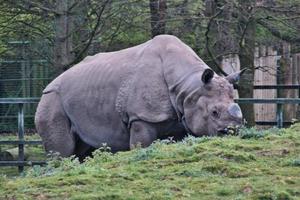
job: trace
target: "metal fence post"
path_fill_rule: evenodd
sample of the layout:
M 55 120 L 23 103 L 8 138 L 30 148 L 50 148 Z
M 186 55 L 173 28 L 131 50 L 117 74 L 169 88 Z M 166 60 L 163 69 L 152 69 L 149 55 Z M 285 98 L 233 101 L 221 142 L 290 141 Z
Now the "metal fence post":
M 19 161 L 24 161 L 24 116 L 23 107 L 23 103 L 19 103 L 18 105 L 19 109 L 18 114 L 18 139 L 19 141 L 18 150 L 19 148 L 18 153 L 19 153 L 18 158 Z M 21 165 L 19 167 L 18 165 L 19 172 L 23 172 L 25 166 Z
M 277 106 L 276 116 L 277 126 L 278 128 L 282 128 L 283 126 L 283 104 L 278 103 Z

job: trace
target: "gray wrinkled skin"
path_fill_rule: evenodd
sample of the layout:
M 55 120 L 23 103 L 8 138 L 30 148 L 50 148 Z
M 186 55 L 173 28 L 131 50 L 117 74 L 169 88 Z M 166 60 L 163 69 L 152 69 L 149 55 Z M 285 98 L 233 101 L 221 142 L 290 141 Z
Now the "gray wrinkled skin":
M 99 148 L 104 142 L 115 152 L 132 148 L 139 144 L 145 147 L 151 144 L 154 140 L 171 136 L 179 139 L 185 136 L 187 130 L 196 136 L 215 135 L 230 125 L 239 125 L 242 121 L 242 115 L 240 109 L 233 101 L 233 87 L 231 83 L 235 82 L 239 74 L 232 75 L 225 78 L 217 75 L 186 45 L 174 36 L 161 35 L 143 44 L 116 52 L 102 53 L 87 57 L 81 62 L 62 74 L 50 83 L 45 89 L 37 109 L 35 120 L 37 131 L 41 135 L 46 151 L 57 151 L 63 156 L 69 156 L 75 154 L 80 157 L 84 157 L 93 148 Z

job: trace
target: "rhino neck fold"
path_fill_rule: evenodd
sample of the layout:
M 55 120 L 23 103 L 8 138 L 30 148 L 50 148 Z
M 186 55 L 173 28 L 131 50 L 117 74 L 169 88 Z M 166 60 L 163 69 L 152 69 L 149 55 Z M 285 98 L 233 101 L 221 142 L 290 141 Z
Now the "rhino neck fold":
M 201 76 L 204 70 L 209 67 L 203 62 L 191 48 L 178 39 L 173 37 L 158 36 L 153 39 L 154 50 L 160 58 L 162 65 L 163 75 L 169 91 L 169 94 L 172 105 L 177 114 L 178 119 L 181 120 L 180 118 L 183 114 L 183 102 L 186 97 L 193 91 L 198 88 L 202 87 L 203 84 L 201 80 Z
M 198 91 L 199 91 L 203 84 L 201 80 L 201 76 L 203 71 L 202 69 L 194 69 L 196 70 L 191 70 L 188 72 L 179 76 L 171 81 L 170 79 L 168 83 L 168 79 L 166 76 L 166 81 L 168 85 L 169 92 L 171 101 L 174 108 L 177 114 L 178 119 L 180 122 L 183 115 L 184 115 L 184 111 L 183 104 L 186 99 L 190 97 Z

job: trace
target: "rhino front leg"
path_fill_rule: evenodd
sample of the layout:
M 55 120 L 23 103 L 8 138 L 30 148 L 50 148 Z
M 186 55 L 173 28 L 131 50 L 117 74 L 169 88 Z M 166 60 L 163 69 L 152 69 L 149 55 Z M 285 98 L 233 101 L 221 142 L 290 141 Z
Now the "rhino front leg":
M 136 121 L 132 123 L 130 131 L 130 149 L 132 149 L 138 146 L 144 147 L 148 147 L 153 141 L 157 139 L 157 135 L 158 135 L 156 128 L 151 124 L 146 122 L 140 121 Z

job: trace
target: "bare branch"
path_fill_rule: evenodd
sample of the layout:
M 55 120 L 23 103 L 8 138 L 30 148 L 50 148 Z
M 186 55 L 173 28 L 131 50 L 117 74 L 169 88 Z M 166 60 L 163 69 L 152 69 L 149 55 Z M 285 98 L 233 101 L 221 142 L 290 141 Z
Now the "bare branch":
M 211 17 L 210 18 L 208 23 L 207 26 L 205 34 L 206 41 L 205 43 L 206 49 L 213 62 L 220 72 L 222 74 L 225 76 L 229 75 L 221 68 L 221 67 L 216 60 L 214 56 L 209 47 L 209 34 L 210 30 L 213 20 L 219 16 L 223 11 L 224 6 L 222 7 L 221 7 L 219 11 L 214 15 Z
M 103 4 L 101 9 L 97 15 L 96 23 L 90 35 L 90 37 L 87 43 L 84 48 L 80 51 L 75 59 L 69 63 L 62 67 L 65 68 L 74 64 L 78 62 L 78 61 L 81 57 L 88 49 L 94 38 L 100 25 L 102 15 L 107 5 L 111 0 L 106 0 Z

